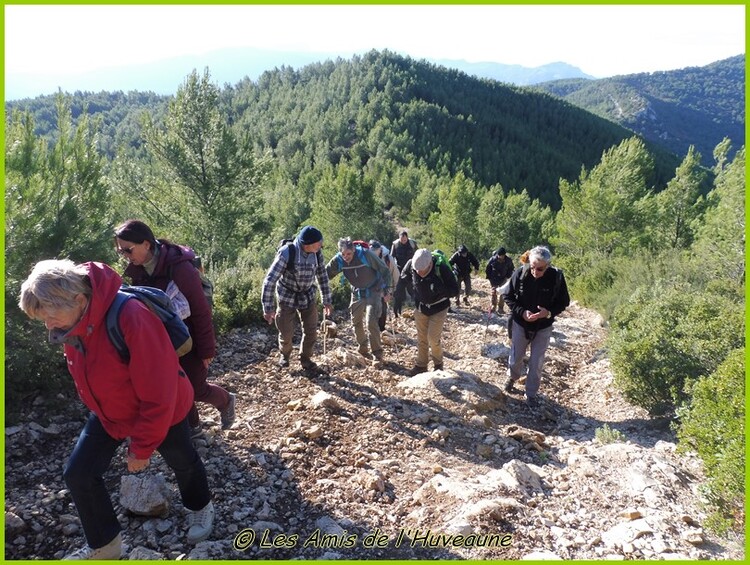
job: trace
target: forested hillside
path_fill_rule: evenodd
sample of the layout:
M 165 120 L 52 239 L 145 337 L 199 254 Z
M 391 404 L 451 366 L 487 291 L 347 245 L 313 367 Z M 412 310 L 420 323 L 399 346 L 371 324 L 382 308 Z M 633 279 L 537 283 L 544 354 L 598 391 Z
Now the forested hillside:
M 739 55 L 701 67 L 693 67 L 671 71 L 633 74 L 597 80 L 569 79 L 539 84 L 533 87 L 560 97 L 573 104 L 627 127 L 647 139 L 660 144 L 675 154 L 683 155 L 691 144 L 703 155 L 703 164 L 710 165 L 713 148 L 725 137 L 730 138 L 736 147 L 743 145 L 745 138 L 745 55 Z
M 387 52 L 372 52 L 364 56 L 309 65 L 297 70 L 287 67 L 266 72 L 256 82 L 247 80 L 222 90 L 221 100 L 232 122 L 260 153 L 269 148 L 282 167 L 297 177 L 324 162 L 336 165 L 343 159 L 362 169 L 371 161 L 423 167 L 441 176 L 452 176 L 460 171 L 475 182 L 488 186 L 499 184 L 508 190 L 527 190 L 529 196 L 555 208 L 559 207 L 558 181 L 561 177 L 570 180 L 578 175 L 581 166 L 592 167 L 605 150 L 633 134 L 629 131 L 550 96 L 486 80 L 475 79 L 463 73 Z M 71 106 L 74 119 L 84 110 L 103 123 L 98 147 L 111 159 L 120 145 L 138 150 L 141 145 L 139 116 L 146 109 L 158 120 L 166 107 L 166 99 L 152 94 L 127 93 L 74 93 Z M 37 133 L 52 140 L 55 127 L 54 96 L 5 104 L 8 111 L 18 108 L 29 109 L 34 115 Z M 676 158 L 661 151 L 656 144 L 650 148 L 657 158 L 652 184 L 663 187 L 677 164 Z

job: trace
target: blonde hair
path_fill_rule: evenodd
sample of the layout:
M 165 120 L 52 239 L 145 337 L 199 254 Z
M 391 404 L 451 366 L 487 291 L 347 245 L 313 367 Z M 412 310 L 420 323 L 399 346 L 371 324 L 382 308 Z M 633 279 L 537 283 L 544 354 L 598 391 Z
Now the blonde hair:
M 19 306 L 30 318 L 38 318 L 44 310 L 57 309 L 70 309 L 75 307 L 75 299 L 77 295 L 82 294 L 88 299 L 91 295 L 92 291 L 88 277 L 88 271 L 85 266 L 76 264 L 72 261 L 66 259 L 60 260 L 55 259 L 40 261 L 35 265 L 26 281 L 22 284 Z

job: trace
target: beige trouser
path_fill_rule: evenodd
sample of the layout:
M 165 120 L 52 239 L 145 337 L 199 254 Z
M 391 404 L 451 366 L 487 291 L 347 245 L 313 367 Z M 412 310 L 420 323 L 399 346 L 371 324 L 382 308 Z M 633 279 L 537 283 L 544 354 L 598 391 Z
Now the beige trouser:
M 430 351 L 433 364 L 442 364 L 443 360 L 443 352 L 441 343 L 441 339 L 444 323 L 448 312 L 447 308 L 429 316 L 422 313 L 417 309 L 414 312 L 414 318 L 417 330 L 417 352 L 416 365 L 420 367 L 427 367 L 429 359 Z
M 310 359 L 312 355 L 317 335 L 318 317 L 317 304 L 313 303 L 306 309 L 302 309 L 298 310 L 282 306 L 277 307 L 275 322 L 276 326 L 279 331 L 278 341 L 281 354 L 288 359 L 293 347 L 294 325 L 294 320 L 298 313 L 302 328 L 302 340 L 300 346 L 300 357 Z
M 350 310 L 356 338 L 359 348 L 359 352 L 363 354 L 368 354 L 368 333 L 371 352 L 376 354 L 382 351 L 382 345 L 379 324 L 379 320 L 381 313 L 381 308 L 382 294 L 379 292 L 371 292 L 370 295 L 364 298 L 358 298 L 353 292 L 351 297 Z M 365 324 L 368 328 L 365 332 Z

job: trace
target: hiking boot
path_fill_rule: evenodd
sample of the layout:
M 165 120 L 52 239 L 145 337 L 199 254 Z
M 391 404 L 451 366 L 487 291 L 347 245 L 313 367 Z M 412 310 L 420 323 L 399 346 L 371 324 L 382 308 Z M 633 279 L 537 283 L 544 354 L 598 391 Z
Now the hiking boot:
M 222 429 L 227 429 L 231 427 L 235 420 L 235 413 L 236 395 L 233 393 L 229 393 L 229 401 L 227 405 L 224 409 L 220 411 L 220 417 L 221 421 Z
M 514 389 L 515 381 L 511 378 L 513 377 L 508 377 L 504 384 L 503 388 L 506 393 L 510 393 L 514 391 Z
M 383 360 L 383 354 L 382 350 L 378 350 L 380 351 L 373 351 L 372 353 L 372 357 L 377 361 L 382 362 Z
M 528 395 L 524 395 L 524 399 L 527 406 L 531 409 L 535 409 L 539 406 L 539 402 L 537 396 L 531 397 L 526 396 Z
M 409 375 L 411 376 L 415 376 L 422 373 L 427 372 L 427 367 L 420 366 L 416 365 L 410 370 Z
M 434 363 L 434 369 L 435 371 L 439 370 L 443 370 L 443 363 Z
M 287 356 L 282 355 L 279 360 L 278 363 L 279 367 L 284 368 L 288 368 L 289 366 L 289 357 Z
M 122 537 L 120 532 L 116 537 L 106 545 L 97 549 L 93 549 L 87 545 L 64 557 L 63 560 L 119 560 L 122 556 Z
M 189 511 L 188 520 L 188 524 L 189 528 L 187 537 L 188 543 L 196 544 L 208 538 L 212 532 L 215 513 L 213 503 L 209 502 L 203 509 L 196 511 Z
M 300 357 L 301 368 L 307 371 L 313 371 L 317 370 L 318 367 L 316 363 L 311 360 L 310 358 L 304 357 Z
M 464 304 L 469 305 L 468 297 L 466 296 L 464 296 L 463 299 Z
M 194 426 L 190 426 L 190 435 L 191 439 L 198 439 L 202 437 L 203 436 L 203 432 L 202 425 L 199 423 Z

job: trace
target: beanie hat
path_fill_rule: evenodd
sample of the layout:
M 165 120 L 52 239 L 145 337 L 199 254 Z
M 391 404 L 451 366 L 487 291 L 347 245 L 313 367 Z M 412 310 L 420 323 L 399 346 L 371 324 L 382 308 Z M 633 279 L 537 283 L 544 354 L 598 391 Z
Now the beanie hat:
M 415 252 L 412 261 L 412 265 L 415 270 L 420 271 L 427 269 L 431 265 L 432 261 L 432 256 L 429 250 L 425 248 L 421 248 Z
M 495 253 L 497 255 L 501 256 L 506 255 L 506 251 L 504 247 L 499 247 Z
M 302 228 L 300 232 L 298 237 L 300 244 L 304 245 L 308 245 L 316 243 L 323 240 L 322 234 L 319 230 L 312 226 L 309 225 Z

